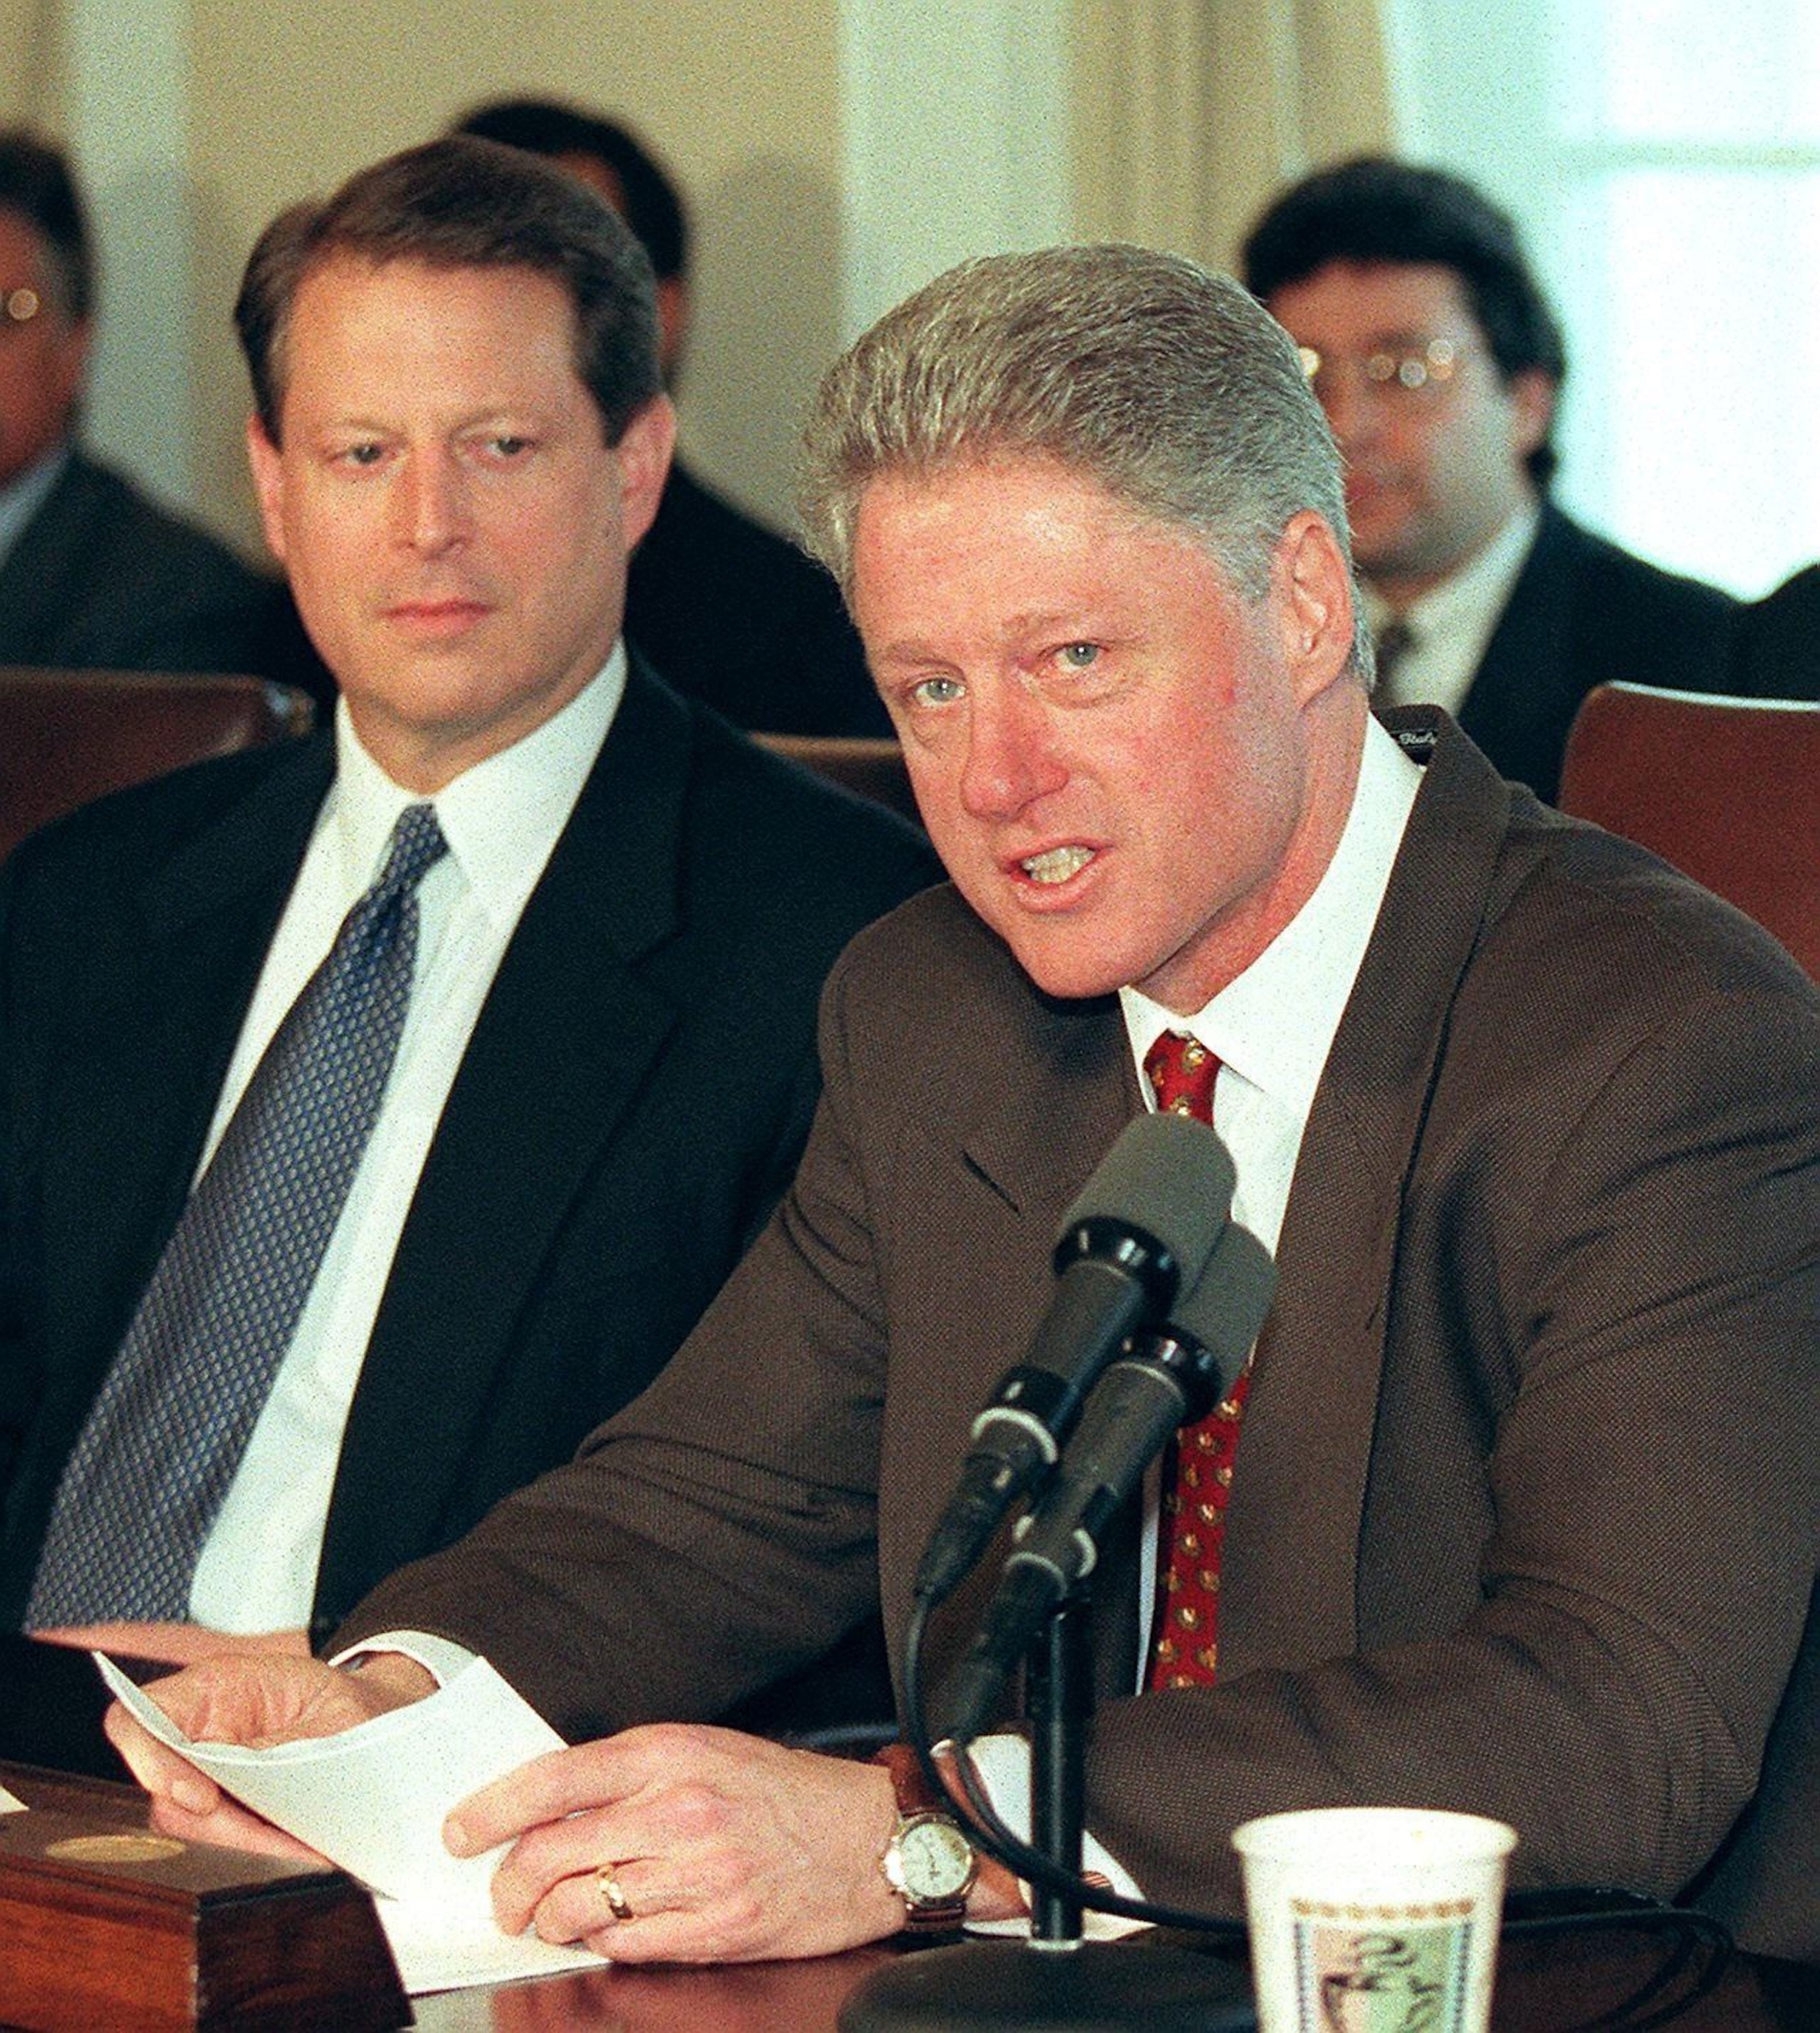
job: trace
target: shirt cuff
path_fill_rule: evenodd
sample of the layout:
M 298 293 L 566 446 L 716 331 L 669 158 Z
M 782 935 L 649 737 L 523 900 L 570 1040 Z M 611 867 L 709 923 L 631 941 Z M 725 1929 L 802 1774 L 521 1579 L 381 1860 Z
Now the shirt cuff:
M 335 1655 L 326 1663 L 338 1668 L 353 1661 L 380 1653 L 396 1653 L 410 1659 L 429 1673 L 440 1688 L 446 1685 L 478 1656 L 455 1641 L 414 1631 L 388 1631 L 370 1638 Z
M 978 1738 L 967 1750 L 994 1810 L 1013 1833 L 1028 1841 L 1030 1828 L 1031 1761 L 1029 1744 L 1023 1737 L 1008 1734 Z M 1106 1876 L 1115 1892 L 1129 1897 L 1142 1898 L 1142 1891 L 1131 1875 L 1088 1831 L 1083 1838 L 1083 1867 Z M 1083 1935 L 1087 1939 L 1110 1939 L 1135 1930 L 1146 1923 L 1117 1915 L 1088 1911 L 1083 1915 Z M 969 1921 L 967 1930 L 983 1934 L 1022 1936 L 1028 1934 L 1030 1923 L 1026 1917 L 1000 1921 Z

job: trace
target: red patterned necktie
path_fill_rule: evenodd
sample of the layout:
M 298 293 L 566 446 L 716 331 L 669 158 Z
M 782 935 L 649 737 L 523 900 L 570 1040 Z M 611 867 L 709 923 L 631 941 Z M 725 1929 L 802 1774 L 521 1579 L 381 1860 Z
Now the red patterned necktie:
M 1158 1585 L 1145 1687 L 1152 1690 L 1213 1683 L 1215 1676 L 1221 1556 L 1234 1459 L 1250 1376 L 1249 1362 L 1226 1398 L 1202 1420 L 1179 1429 L 1165 1463 L 1158 1563 Z M 1165 1031 L 1143 1062 L 1160 1109 L 1211 1123 L 1213 1091 L 1220 1061 L 1197 1039 Z

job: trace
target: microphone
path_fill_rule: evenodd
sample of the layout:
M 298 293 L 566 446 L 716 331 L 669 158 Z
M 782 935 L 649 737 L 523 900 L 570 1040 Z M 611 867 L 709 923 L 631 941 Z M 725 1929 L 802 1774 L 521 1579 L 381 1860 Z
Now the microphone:
M 963 1743 L 978 1734 L 993 1712 L 1010 1675 L 1051 1610 L 1091 1574 L 1098 1560 L 1099 1538 L 1178 1427 L 1202 1417 L 1230 1391 L 1268 1311 L 1276 1280 L 1271 1255 L 1249 1230 L 1229 1222 L 1198 1283 L 1160 1327 L 1108 1368 L 1088 1402 L 1080 1428 L 1042 1499 L 1020 1524 L 997 1594 L 979 1634 L 943 1690 L 942 1732 Z
M 1059 1282 L 1024 1360 L 1008 1371 L 970 1431 L 974 1444 L 963 1464 L 957 1488 L 927 1544 L 915 1581 L 916 1594 L 938 1603 L 976 1564 L 1009 1508 L 1053 1466 L 1092 1387 L 1131 1333 L 1165 1313 L 1178 1291 L 1196 1284 L 1226 1224 L 1235 1177 L 1231 1159 L 1211 1127 L 1193 1119 L 1162 1112 L 1140 1116 L 1126 1126 L 1068 1212 L 1053 1258 Z

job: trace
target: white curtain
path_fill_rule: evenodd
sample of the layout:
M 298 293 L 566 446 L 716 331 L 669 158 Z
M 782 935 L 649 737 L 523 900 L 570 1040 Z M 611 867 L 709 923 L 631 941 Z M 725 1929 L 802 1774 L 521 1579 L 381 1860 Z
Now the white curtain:
M 1127 239 L 1184 253 L 1217 267 L 1231 267 L 1249 223 L 1280 185 L 1325 161 L 1395 145 L 1385 33 L 1376 0 L 1077 0 L 1072 77 L 1074 217 L 1080 238 Z

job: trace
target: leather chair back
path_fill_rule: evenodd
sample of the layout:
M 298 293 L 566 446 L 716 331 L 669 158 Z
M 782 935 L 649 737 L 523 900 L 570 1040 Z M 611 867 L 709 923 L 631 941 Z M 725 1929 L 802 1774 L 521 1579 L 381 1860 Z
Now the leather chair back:
M 798 762 L 843 787 L 886 806 L 919 826 L 921 822 L 899 743 L 890 737 L 815 736 L 760 732 L 753 737 L 760 745 Z
M 1583 702 L 1569 734 L 1559 799 L 1560 808 L 1642 844 L 1754 918 L 1780 940 L 1815 979 L 1820 979 L 1820 702 L 1732 698 L 1613 683 L 1597 687 Z
M 102 796 L 191 762 L 267 743 L 307 731 L 313 717 L 313 703 L 302 691 L 248 677 L 0 667 L 0 859 L 35 828 Z

